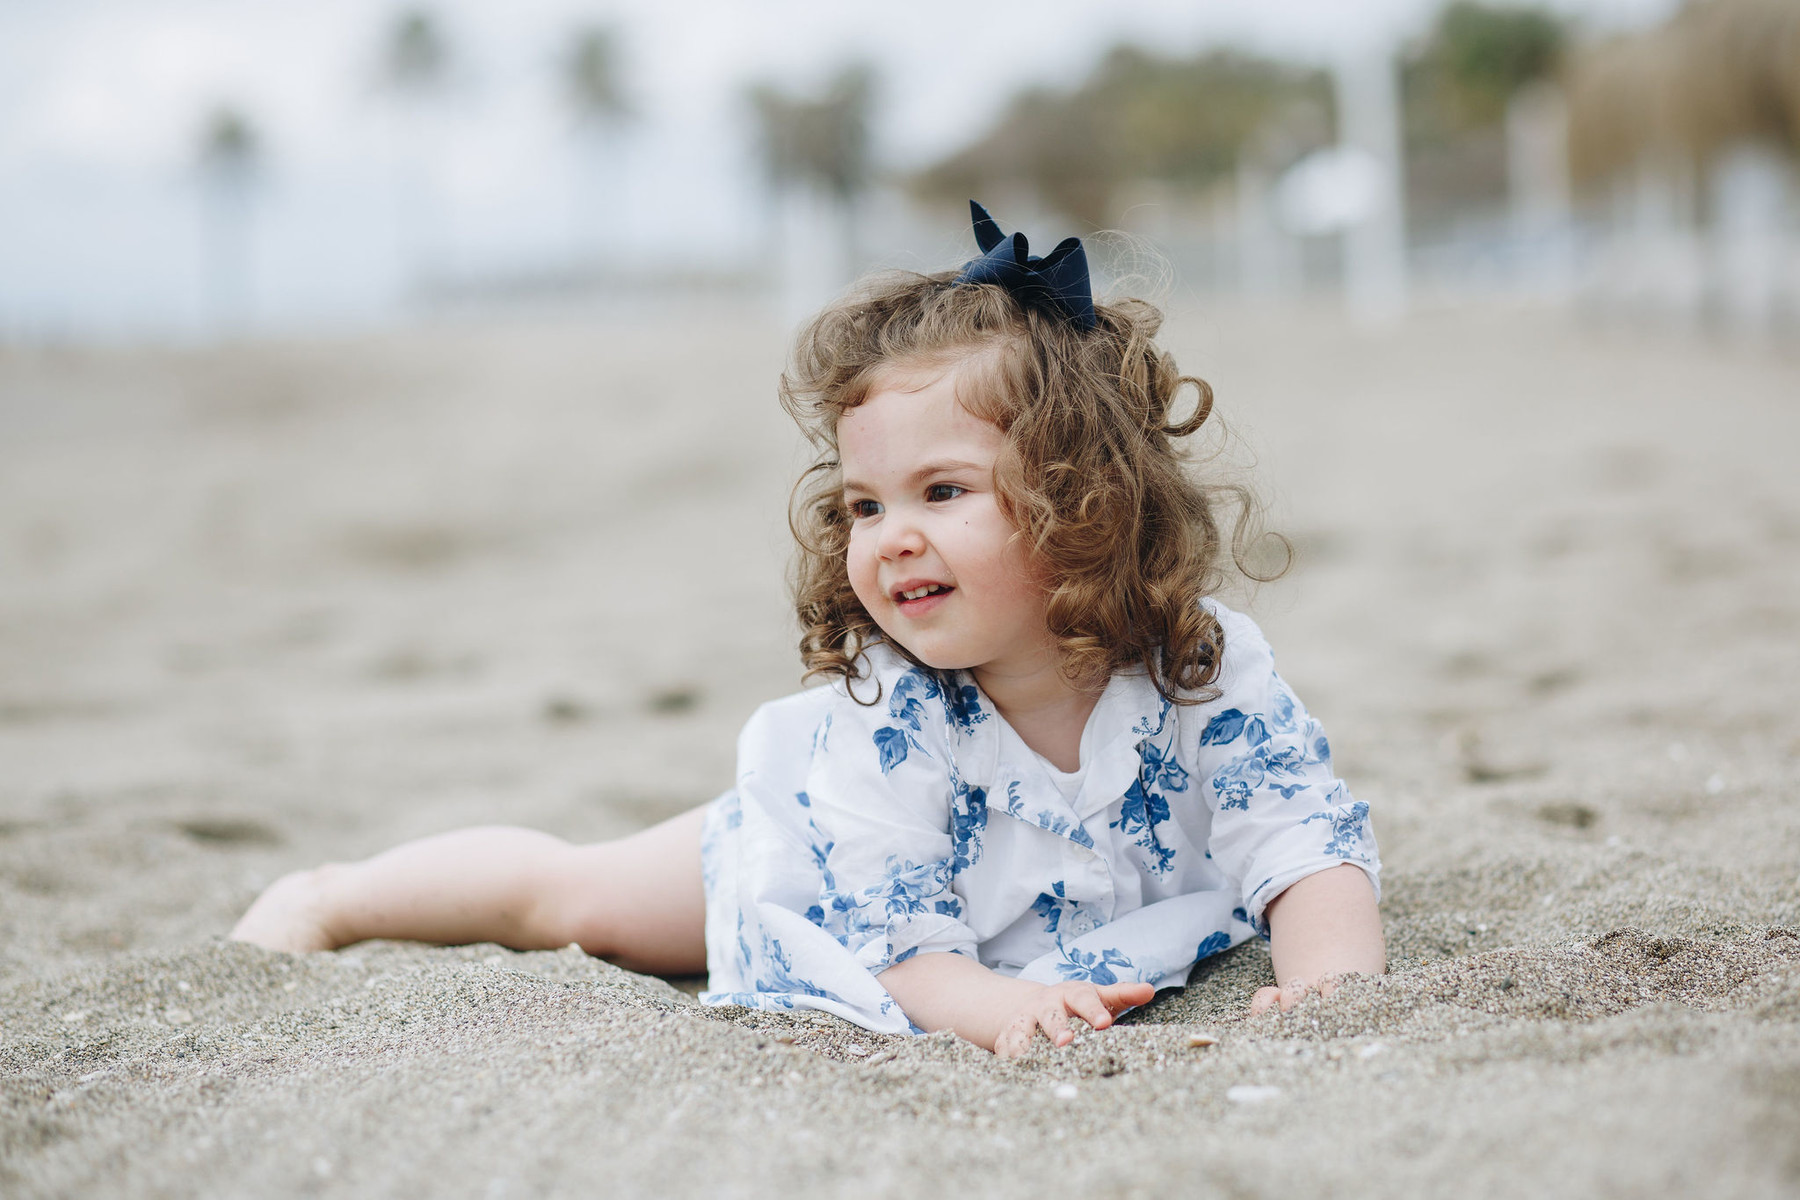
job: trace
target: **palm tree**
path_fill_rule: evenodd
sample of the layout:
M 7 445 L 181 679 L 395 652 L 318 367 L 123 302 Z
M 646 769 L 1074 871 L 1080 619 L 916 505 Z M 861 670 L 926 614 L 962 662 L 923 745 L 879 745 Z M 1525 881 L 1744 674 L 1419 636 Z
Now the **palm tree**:
M 1800 155 L 1800 7 L 1787 0 L 1707 0 L 1687 5 L 1662 26 L 1599 46 L 1574 58 L 1570 75 L 1571 160 L 1578 182 L 1591 186 L 1627 175 L 1657 160 L 1697 175 L 1719 157 L 1745 142 L 1761 142 Z
M 384 57 L 384 80 L 398 92 L 422 95 L 438 92 L 446 81 L 450 58 L 446 39 L 436 20 L 428 10 L 417 9 L 402 12 L 391 27 Z
M 1411 56 L 1405 66 L 1409 124 L 1415 140 L 1422 136 L 1446 137 L 1473 129 L 1498 127 L 1513 96 L 1528 84 L 1553 76 L 1564 53 L 1568 33 L 1562 21 L 1552 13 L 1534 8 L 1504 8 L 1458 0 L 1442 10 L 1424 44 Z
M 996 124 L 969 145 L 911 177 L 913 193 L 936 205 L 996 194 L 1023 183 L 1054 208 L 1092 229 L 1114 224 L 1120 218 L 1113 197 L 1120 187 L 1148 178 L 1195 196 L 1223 183 L 1246 163 L 1257 170 L 1280 168 L 1329 140 L 1331 93 L 1324 73 L 1233 51 L 1212 51 L 1186 58 L 1173 58 L 1122 44 L 1109 51 L 1091 73 L 1072 90 L 1026 89 L 1014 97 Z
M 428 9 L 402 10 L 389 28 L 381 51 L 380 82 L 396 101 L 395 179 L 401 259 L 411 285 L 415 287 L 428 276 L 434 238 L 433 138 L 426 119 L 431 105 L 440 102 L 450 82 L 451 55 L 449 44 L 439 22 Z
M 1630 248 L 1628 262 L 1672 261 L 1668 252 L 1655 259 L 1643 249 L 1685 244 L 1707 255 L 1703 279 L 1693 270 L 1696 253 L 1651 285 L 1689 311 L 1716 302 L 1727 322 L 1749 331 L 1768 326 L 1784 283 L 1779 264 L 1787 253 L 1782 210 L 1791 204 L 1793 163 L 1800 157 L 1800 8 L 1790 0 L 1700 0 L 1686 5 L 1662 26 L 1591 49 L 1575 58 L 1569 74 L 1570 162 L 1576 181 L 1588 194 L 1609 194 L 1639 242 Z M 1702 216 L 1711 227 L 1711 248 L 1693 238 Z
M 563 90 L 573 112 L 579 152 L 574 183 L 575 230 L 578 249 L 584 257 L 597 258 L 617 204 L 611 203 L 617 187 L 608 188 L 609 177 L 617 180 L 622 149 L 619 134 L 634 112 L 623 86 L 619 35 L 612 27 L 590 26 L 574 29 L 562 68 Z
M 761 156 L 774 212 L 798 188 L 821 195 L 835 209 L 842 260 L 837 273 L 844 276 L 861 265 L 857 209 L 873 178 L 870 125 L 876 79 L 872 67 L 859 63 L 842 68 L 816 100 L 791 95 L 767 83 L 753 86 L 746 95 L 757 123 Z
M 220 106 L 209 114 L 202 124 L 198 160 L 202 185 L 206 287 L 210 321 L 217 332 L 231 334 L 249 323 L 252 292 L 250 232 L 254 191 L 262 152 L 259 135 L 246 115 L 236 107 Z

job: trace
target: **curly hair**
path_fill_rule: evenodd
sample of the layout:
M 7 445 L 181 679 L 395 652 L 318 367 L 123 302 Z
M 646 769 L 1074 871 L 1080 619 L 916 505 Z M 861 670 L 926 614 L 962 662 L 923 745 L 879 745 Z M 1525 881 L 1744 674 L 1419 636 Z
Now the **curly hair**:
M 859 679 L 858 657 L 882 633 L 854 594 L 845 563 L 852 521 L 842 501 L 837 422 L 896 372 L 958 367 L 958 402 L 1002 431 L 1005 444 L 995 464 L 996 503 L 1024 541 L 1047 587 L 1046 618 L 1060 648 L 1063 677 L 1078 685 L 1095 685 L 1119 670 L 1141 665 L 1164 698 L 1182 704 L 1214 697 L 1224 631 L 1199 600 L 1224 585 L 1226 560 L 1252 580 L 1272 579 L 1246 565 L 1246 549 L 1254 539 L 1256 507 L 1240 484 L 1201 484 L 1188 475 L 1178 442 L 1199 430 L 1212 411 L 1212 390 L 1203 380 L 1180 374 L 1172 357 L 1152 341 L 1163 320 L 1158 308 L 1136 299 L 1096 306 L 1097 326 L 1090 331 L 1026 305 L 996 285 L 955 285 L 953 273 L 879 275 L 821 313 L 801 332 L 780 385 L 781 401 L 817 452 L 793 491 L 788 518 L 798 546 L 792 577 L 806 675 Z M 1179 393 L 1191 385 L 1196 403 L 1185 418 L 1174 415 Z M 1221 507 L 1236 507 L 1229 535 L 1220 520 Z M 903 646 L 892 648 L 923 667 Z

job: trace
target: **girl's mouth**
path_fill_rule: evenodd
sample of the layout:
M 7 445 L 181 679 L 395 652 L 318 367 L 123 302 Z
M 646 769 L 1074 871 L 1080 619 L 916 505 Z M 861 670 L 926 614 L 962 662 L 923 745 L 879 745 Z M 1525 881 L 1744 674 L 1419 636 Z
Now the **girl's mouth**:
M 915 611 L 930 605 L 936 600 L 949 594 L 953 589 L 949 584 L 929 583 L 910 588 L 896 591 L 893 595 L 894 602 L 904 611 Z

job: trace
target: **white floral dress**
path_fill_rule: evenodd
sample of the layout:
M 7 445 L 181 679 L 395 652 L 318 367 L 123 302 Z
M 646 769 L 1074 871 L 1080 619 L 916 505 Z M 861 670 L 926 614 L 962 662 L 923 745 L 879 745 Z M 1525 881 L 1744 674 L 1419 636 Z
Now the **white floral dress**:
M 1252 620 L 1208 600 L 1225 631 L 1219 698 L 1197 705 L 1170 704 L 1140 670 L 1111 678 L 1082 734 L 1080 780 L 1061 777 L 1022 741 L 965 673 L 921 672 L 882 644 L 868 649 L 866 677 L 851 687 L 861 704 L 839 682 L 765 704 L 740 734 L 737 786 L 709 806 L 703 840 L 710 1003 L 825 1010 L 877 1032 L 918 1032 L 876 977 L 889 966 L 923 952 L 962 953 L 999 972 L 1045 983 L 1073 979 L 1180 986 L 1196 962 L 1267 929 L 1262 915 L 1268 902 L 1299 878 L 1345 862 L 1358 864 L 1378 888 L 1379 861 L 1367 811 L 1331 773 L 1327 739 L 1274 669 L 1269 646 Z

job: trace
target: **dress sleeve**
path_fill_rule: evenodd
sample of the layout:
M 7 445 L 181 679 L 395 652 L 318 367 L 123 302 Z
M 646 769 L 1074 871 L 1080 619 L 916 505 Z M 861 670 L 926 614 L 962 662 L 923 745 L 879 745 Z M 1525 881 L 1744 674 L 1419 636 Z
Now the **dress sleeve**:
M 912 669 L 883 679 L 886 691 L 872 707 L 846 700 L 836 706 L 816 736 L 805 798 L 823 840 L 822 927 L 839 940 L 865 969 L 877 973 L 920 952 L 957 952 L 976 957 L 977 938 L 963 919 L 963 901 L 952 891 L 960 845 L 965 856 L 977 822 L 985 824 L 985 795 L 959 782 L 945 735 L 945 712 L 939 683 L 922 672 Z
M 1379 858 L 1366 803 L 1356 801 L 1332 771 L 1327 736 L 1274 669 L 1272 652 L 1257 626 L 1245 616 L 1220 610 L 1226 640 L 1219 699 L 1202 709 L 1196 756 L 1204 796 L 1213 810 L 1210 850 L 1216 863 L 1238 886 L 1246 921 L 1267 938 L 1266 906 L 1287 887 L 1305 876 L 1348 862 L 1363 868 L 1379 897 Z

